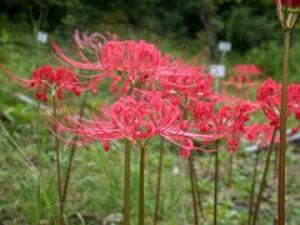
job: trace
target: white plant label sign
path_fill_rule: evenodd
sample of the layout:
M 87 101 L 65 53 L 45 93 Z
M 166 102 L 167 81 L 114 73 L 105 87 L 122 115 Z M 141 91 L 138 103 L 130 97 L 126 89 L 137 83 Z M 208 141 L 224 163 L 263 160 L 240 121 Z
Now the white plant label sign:
M 219 51 L 223 52 L 227 52 L 231 51 L 232 47 L 232 46 L 231 42 L 221 41 L 220 41 L 218 45 L 218 47 Z
M 218 65 L 212 65 L 209 67 L 209 71 L 211 75 L 212 74 L 215 78 L 220 78 L 225 77 L 226 70 L 225 65 L 220 64 Z
M 48 33 L 42 31 L 38 31 L 37 38 L 38 42 L 43 43 L 41 44 L 46 44 L 48 41 Z

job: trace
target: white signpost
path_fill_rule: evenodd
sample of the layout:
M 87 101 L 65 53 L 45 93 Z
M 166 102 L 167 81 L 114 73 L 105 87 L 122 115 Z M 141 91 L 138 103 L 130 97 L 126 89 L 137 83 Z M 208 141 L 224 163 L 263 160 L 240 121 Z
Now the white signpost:
M 232 46 L 231 42 L 221 41 L 220 41 L 218 45 L 218 48 L 220 52 L 227 52 L 231 51 Z
M 42 31 L 38 31 L 37 38 L 38 42 L 43 43 L 41 44 L 46 44 L 48 41 L 48 33 Z
M 220 89 L 219 84 L 219 79 L 225 77 L 226 71 L 225 65 L 221 64 L 217 65 L 211 65 L 209 68 L 209 70 L 210 74 L 214 76 L 215 78 L 215 89 L 218 94 Z
M 209 67 L 209 71 L 211 75 L 212 74 L 215 78 L 220 78 L 225 77 L 226 71 L 225 65 L 221 64 L 217 64 L 219 65 L 212 65 Z

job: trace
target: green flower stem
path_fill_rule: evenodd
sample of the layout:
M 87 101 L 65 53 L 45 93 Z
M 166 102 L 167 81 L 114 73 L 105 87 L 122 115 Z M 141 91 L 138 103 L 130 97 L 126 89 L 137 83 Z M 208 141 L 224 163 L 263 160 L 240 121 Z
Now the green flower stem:
M 55 140 L 54 147 L 55 152 L 56 170 L 57 188 L 59 199 L 59 223 L 60 225 L 64 225 L 63 210 L 63 206 L 61 184 L 61 171 L 60 152 L 60 141 L 58 137 L 57 136 L 57 127 L 55 124 L 54 131 L 54 142 Z M 56 122 L 57 116 L 57 104 L 55 94 L 53 97 L 53 118 Z
M 162 137 L 160 141 L 159 156 L 158 173 L 157 183 L 156 190 L 156 201 L 155 205 L 154 220 L 154 225 L 157 225 L 158 220 L 159 216 L 159 212 L 160 194 L 161 184 L 162 166 L 164 150 L 164 142 Z
M 130 141 L 127 139 L 125 139 L 125 156 L 124 183 L 124 217 L 123 224 L 126 225 L 130 225 L 130 162 L 131 146 Z
M 200 214 L 203 220 L 205 220 L 205 219 L 202 203 L 202 198 L 200 189 L 197 184 L 198 179 L 199 181 L 196 171 L 195 167 L 194 169 L 195 181 L 196 193 L 197 197 L 197 201 L 200 212 Z
M 282 80 L 282 90 L 281 100 L 280 123 L 280 142 L 278 156 L 279 163 L 278 168 L 278 205 L 277 209 L 278 219 L 278 225 L 285 225 L 285 169 L 286 137 L 286 124 L 287 92 L 287 82 L 289 70 L 289 56 L 290 40 L 291 30 L 287 28 L 284 32 L 284 48 L 283 57 Z
M 232 172 L 233 168 L 234 156 L 233 154 L 230 154 L 229 162 L 229 166 L 228 181 L 228 187 L 231 187 L 232 183 Z
M 260 149 L 259 148 L 255 154 L 255 163 L 254 167 L 253 176 L 251 187 L 250 194 L 249 211 L 248 221 L 248 225 L 251 225 L 251 221 L 252 217 L 253 209 L 254 196 L 255 192 L 257 173 L 259 158 Z
M 266 186 L 266 181 L 270 165 L 270 162 L 272 150 L 273 149 L 276 132 L 276 128 L 274 128 L 274 129 L 270 145 L 268 150 L 266 159 L 265 164 L 265 166 L 262 178 L 260 185 L 260 187 L 257 199 L 255 206 L 255 210 L 254 212 L 252 225 L 256 225 L 257 220 L 259 213 L 260 208 L 260 204 L 262 200 L 263 193 Z
M 145 196 L 144 189 L 145 168 L 145 156 L 146 150 L 145 146 L 141 146 L 140 163 L 140 173 L 139 190 L 139 225 L 145 225 L 145 204 L 144 200 Z
M 218 191 L 219 173 L 219 160 L 218 151 L 216 151 L 215 154 L 215 174 L 214 179 L 215 183 L 214 192 L 214 223 L 212 224 L 217 225 L 218 217 Z M 215 149 L 218 149 L 218 140 L 216 140 L 215 143 Z
M 197 202 L 196 197 L 196 188 L 195 181 L 196 179 L 195 174 L 194 170 L 195 172 L 193 161 L 193 157 L 192 153 L 191 153 L 188 160 L 189 160 L 189 171 L 191 187 L 191 195 L 193 204 L 194 220 L 194 224 L 197 225 L 198 225 L 199 222 L 198 221 Z M 188 111 L 185 109 L 183 110 L 184 116 L 184 118 L 187 119 L 188 117 Z M 184 101 L 184 106 L 186 106 L 187 104 L 188 99 L 186 97 Z M 184 108 L 186 107 L 182 107 Z
M 194 224 L 197 225 L 199 224 L 198 217 L 197 207 L 196 196 L 196 190 L 195 177 L 193 161 L 193 154 L 191 153 L 188 160 L 189 160 L 189 171 L 190 177 L 191 189 L 191 193 L 193 202 L 194 218 Z
M 64 211 L 65 207 L 68 188 L 70 181 L 71 173 L 73 162 L 74 156 L 75 158 L 76 148 L 76 143 L 78 139 L 78 136 L 76 135 L 73 140 L 73 143 L 71 147 L 68 163 L 67 169 L 64 182 L 63 191 L 62 202 L 63 206 L 62 206 Z M 80 115 L 79 113 L 80 119 L 80 123 L 83 115 L 86 103 L 86 93 L 84 93 L 84 95 L 82 103 L 80 107 Z

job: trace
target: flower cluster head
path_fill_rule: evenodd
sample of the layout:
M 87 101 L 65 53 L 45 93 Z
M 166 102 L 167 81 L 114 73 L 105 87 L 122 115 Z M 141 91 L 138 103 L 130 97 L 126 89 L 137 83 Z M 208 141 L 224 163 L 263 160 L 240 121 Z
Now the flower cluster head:
M 233 69 L 234 73 L 232 77 L 229 80 L 222 82 L 223 86 L 224 86 L 225 92 L 231 92 L 227 90 L 229 87 L 235 88 L 233 89 L 236 90 L 241 94 L 241 90 L 242 91 L 246 89 L 247 91 L 249 87 L 256 87 L 257 85 L 257 81 L 253 78 L 256 78 L 263 74 L 264 70 L 261 68 L 253 64 L 237 64 L 239 65 L 235 65 Z M 246 96 L 247 98 L 248 96 L 248 92 Z
M 93 77 L 92 84 L 93 82 L 96 87 L 99 80 L 100 81 L 105 77 L 112 79 L 111 86 L 111 90 L 114 94 L 120 91 L 123 95 L 127 93 L 134 87 L 146 87 L 153 84 L 153 82 L 157 77 L 159 73 L 158 70 L 163 70 L 166 65 L 167 61 L 161 56 L 161 52 L 152 44 L 147 43 L 144 41 L 137 41 L 127 40 L 123 41 L 115 40 L 108 40 L 104 43 L 92 47 L 96 48 L 95 53 L 97 61 L 90 60 L 81 52 L 81 56 L 82 62 L 76 61 L 66 56 L 59 47 L 55 43 L 53 46 L 57 58 L 75 68 L 94 71 L 98 74 Z
M 253 112 L 257 111 L 260 107 L 258 104 L 236 99 L 233 101 L 225 98 L 221 98 L 215 102 L 201 101 L 197 101 L 194 106 L 193 113 L 194 113 L 195 125 L 204 133 L 213 133 L 218 134 L 220 138 L 222 137 L 227 142 L 229 151 L 232 153 L 238 149 L 240 142 L 241 137 L 243 137 L 246 133 L 247 122 L 250 120 L 250 116 Z
M 257 91 L 257 101 L 261 104 L 263 111 L 265 115 L 269 121 L 270 125 L 274 126 L 278 128 L 279 128 L 280 124 L 280 119 L 279 114 L 280 108 L 281 88 L 281 86 L 273 80 L 271 79 L 267 79 L 261 86 Z
M 96 75 L 91 77 L 91 83 L 94 87 L 105 78 L 111 79 L 110 89 L 112 93 L 116 94 L 127 95 L 133 88 L 137 88 L 145 90 L 175 90 L 193 94 L 206 93 L 210 91 L 212 77 L 205 73 L 203 65 L 199 66 L 185 64 L 182 59 L 175 59 L 169 54 L 163 54 L 154 44 L 148 43 L 142 40 L 138 41 L 128 40 L 121 41 L 116 39 L 114 35 L 110 40 L 102 35 L 100 40 L 95 41 L 93 37 L 101 35 L 99 34 L 89 37 L 85 36 L 81 40 L 79 33 L 76 33 L 75 38 L 79 51 L 80 60 L 78 61 L 66 56 L 62 50 L 54 43 L 52 44 L 54 51 L 54 57 L 58 60 L 72 67 L 79 69 L 94 71 Z M 90 49 L 94 53 L 93 57 L 84 53 L 83 49 Z
M 16 76 L 11 73 L 8 69 L 3 66 L 1 66 L 5 73 L 11 77 L 15 81 L 28 88 L 35 89 L 35 94 L 37 99 L 46 102 L 48 99 L 49 92 L 55 95 L 58 99 L 62 99 L 65 91 L 72 93 L 79 96 L 83 89 L 79 82 L 77 77 L 73 70 L 65 67 L 54 67 L 49 65 L 45 65 L 38 68 L 33 71 L 31 79 L 24 79 Z
M 234 68 L 235 75 L 243 75 L 254 76 L 258 76 L 262 74 L 263 74 L 263 69 L 253 64 L 239 64 L 238 66 L 237 64 Z
M 33 71 L 32 78 L 30 81 L 30 85 L 32 88 L 36 88 L 36 98 L 47 102 L 48 87 L 53 87 L 55 92 L 56 97 L 59 99 L 63 99 L 63 91 L 67 91 L 79 96 L 81 92 L 81 89 L 79 85 L 77 76 L 75 75 L 73 71 L 67 68 L 61 67 L 55 68 L 48 65 L 38 68 Z
M 279 119 L 281 92 L 281 85 L 275 81 L 271 79 L 267 79 L 260 87 L 257 91 L 257 101 L 261 106 L 265 115 L 269 121 L 270 125 L 274 126 L 279 129 L 280 123 L 280 117 Z M 287 115 L 288 117 L 294 114 L 296 120 L 300 120 L 300 84 L 291 84 L 288 85 L 287 108 Z M 294 131 L 299 130 L 299 125 L 297 128 L 293 128 Z
M 169 65 L 160 73 L 158 78 L 160 85 L 165 93 L 181 95 L 183 97 L 193 97 L 197 96 L 200 97 L 205 96 L 209 96 L 213 92 L 212 87 L 212 83 L 213 77 L 209 73 L 205 72 L 205 67 L 202 65 L 198 66 L 194 65 L 187 65 L 181 60 L 175 60 L 171 58 L 169 61 Z

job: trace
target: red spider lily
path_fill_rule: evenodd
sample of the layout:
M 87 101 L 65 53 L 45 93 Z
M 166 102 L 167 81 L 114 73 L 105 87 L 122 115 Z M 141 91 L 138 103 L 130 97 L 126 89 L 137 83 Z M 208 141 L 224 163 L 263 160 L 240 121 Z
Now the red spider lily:
M 154 92 L 140 92 L 137 94 L 125 97 L 120 99 L 110 107 L 109 113 L 102 111 L 102 115 L 93 118 L 92 120 L 82 119 L 82 121 L 78 121 L 76 116 L 65 115 L 65 124 L 57 122 L 60 132 L 69 132 L 74 133 L 81 138 L 80 143 L 87 143 L 95 141 L 101 141 L 107 146 L 109 141 L 126 138 L 134 142 L 138 142 L 148 140 L 154 136 L 159 135 L 181 147 L 181 156 L 187 156 L 191 150 L 201 150 L 193 145 L 192 139 L 196 138 L 203 141 L 212 141 L 220 136 L 213 134 L 197 134 L 189 131 L 189 123 L 181 118 L 180 112 L 179 108 L 175 106 L 166 100 L 161 98 L 159 94 Z
M 180 95 L 186 97 L 191 96 L 189 97 L 199 96 L 197 97 L 204 96 L 208 96 L 213 92 L 211 86 L 212 88 L 212 82 L 213 78 L 210 74 L 206 73 L 203 66 L 192 66 L 184 64 L 181 60 L 174 60 L 172 64 L 167 68 L 163 72 L 158 78 L 163 91 L 167 93 Z
M 279 117 L 280 102 L 281 94 L 281 85 L 277 83 L 271 79 L 267 79 L 257 91 L 257 100 L 261 105 L 266 116 L 270 122 L 270 124 L 279 128 L 280 124 Z M 292 112 L 298 121 L 300 120 L 300 84 L 291 84 L 288 86 L 287 107 L 287 115 L 290 116 Z M 293 128 L 294 132 L 299 128 Z
M 251 80 L 248 76 L 244 75 L 235 75 L 228 80 L 222 82 L 222 85 L 226 88 L 230 86 L 235 88 L 235 89 L 240 91 L 244 89 L 245 87 L 248 90 L 249 87 L 253 87 L 257 86 L 257 82 Z
M 245 135 L 246 131 L 246 124 L 249 120 L 252 113 L 260 108 L 258 104 L 240 100 L 236 99 L 233 101 L 226 101 L 223 97 L 222 101 L 210 101 L 196 101 L 193 109 L 193 113 L 195 124 L 202 132 L 217 133 L 222 133 L 225 140 L 228 144 L 229 150 L 232 153 L 238 149 L 241 137 Z M 218 108 L 217 111 L 214 109 Z
M 257 76 L 262 74 L 263 73 L 263 69 L 256 66 L 257 65 L 251 64 L 239 64 L 234 67 L 234 71 L 236 75 L 249 75 L 249 76 L 253 75 Z
M 262 74 L 263 73 L 263 69 L 256 66 L 257 65 L 249 64 L 239 64 L 234 67 L 234 76 L 229 79 L 229 80 L 221 82 L 223 83 L 221 84 L 225 87 L 225 91 L 227 91 L 227 87 L 233 87 L 238 90 L 240 91 L 244 89 L 246 87 L 248 91 L 248 87 L 253 87 L 257 86 L 257 82 L 254 81 L 250 79 L 250 78 L 254 76 L 258 76 Z
M 94 76 L 95 78 L 94 83 L 97 83 L 98 79 L 102 77 L 108 77 L 112 78 L 111 87 L 112 92 L 116 92 L 119 88 L 124 94 L 134 86 L 145 85 L 152 81 L 158 75 L 158 68 L 166 65 L 166 60 L 161 57 L 161 53 L 154 45 L 141 41 L 120 41 L 112 40 L 102 45 L 99 45 L 96 54 L 98 62 L 91 62 L 84 57 L 84 62 L 79 62 L 67 57 L 54 43 L 53 46 L 57 54 L 56 58 L 59 58 L 66 63 L 76 68 L 87 70 L 92 70 L 97 71 L 98 75 Z
M 292 134 L 297 132 L 300 128 L 300 85 L 298 84 L 290 84 L 288 87 L 288 95 L 287 100 L 288 110 L 292 113 L 294 114 L 296 120 L 298 121 L 299 125 L 296 127 L 292 128 Z
M 253 142 L 257 143 L 261 143 L 261 135 L 262 131 L 264 131 L 267 127 L 271 126 L 267 124 L 263 124 L 253 123 L 253 124 L 246 126 L 245 133 L 245 138 L 248 142 L 252 143 Z
M 57 98 L 62 99 L 63 97 L 63 92 L 66 91 L 70 92 L 78 96 L 83 89 L 79 83 L 77 77 L 73 71 L 67 68 L 61 67 L 56 68 L 49 65 L 45 65 L 41 67 L 34 70 L 32 74 L 32 78 L 29 80 L 18 77 L 12 74 L 8 69 L 1 65 L 1 69 L 9 76 L 14 80 L 24 86 L 30 88 L 34 88 L 36 91 L 36 98 L 46 102 L 48 99 L 48 93 L 49 89 L 55 90 L 55 94 Z
M 254 103 L 243 101 L 237 101 L 236 105 L 230 106 L 231 105 L 226 105 L 220 108 L 216 115 L 216 122 L 217 129 L 221 130 L 225 130 L 228 134 L 224 137 L 228 144 L 228 149 L 230 153 L 234 153 L 238 150 L 240 143 L 240 139 L 245 135 L 247 122 L 249 122 L 251 114 L 256 111 L 261 107 Z
M 124 41 L 112 40 L 107 41 L 102 35 L 103 42 L 97 42 L 95 43 L 85 36 L 82 41 L 77 32 L 75 38 L 78 48 L 81 49 L 86 47 L 93 48 L 97 60 L 93 62 L 84 55 L 82 51 L 79 51 L 81 62 L 72 59 L 66 56 L 60 48 L 55 44 L 52 45 L 55 51 L 54 56 L 60 61 L 62 61 L 75 68 L 94 71 L 98 74 L 90 78 L 94 78 L 91 83 L 96 87 L 98 82 L 105 77 L 111 78 L 111 92 L 116 93 L 121 92 L 123 95 L 129 93 L 133 88 L 137 88 L 151 90 L 158 90 L 160 85 L 165 89 L 173 90 L 178 88 L 182 91 L 187 91 L 195 93 L 203 92 L 207 92 L 210 87 L 211 77 L 206 74 L 203 66 L 193 66 L 185 64 L 182 60 L 174 58 L 168 54 L 163 55 L 155 45 L 147 43 L 144 41 L 134 41 L 128 40 Z
M 280 103 L 281 91 L 281 86 L 271 79 L 267 79 L 261 86 L 257 91 L 257 101 L 261 104 L 265 115 L 269 121 L 271 125 L 277 127 L 278 129 L 280 125 L 279 112 Z
M 249 142 L 258 144 L 262 147 L 266 147 L 267 146 L 271 143 L 274 130 L 274 126 L 273 126 L 269 124 L 262 124 L 254 123 L 245 127 L 245 134 L 244 139 Z M 278 136 L 274 138 L 275 143 L 279 143 L 279 138 Z

